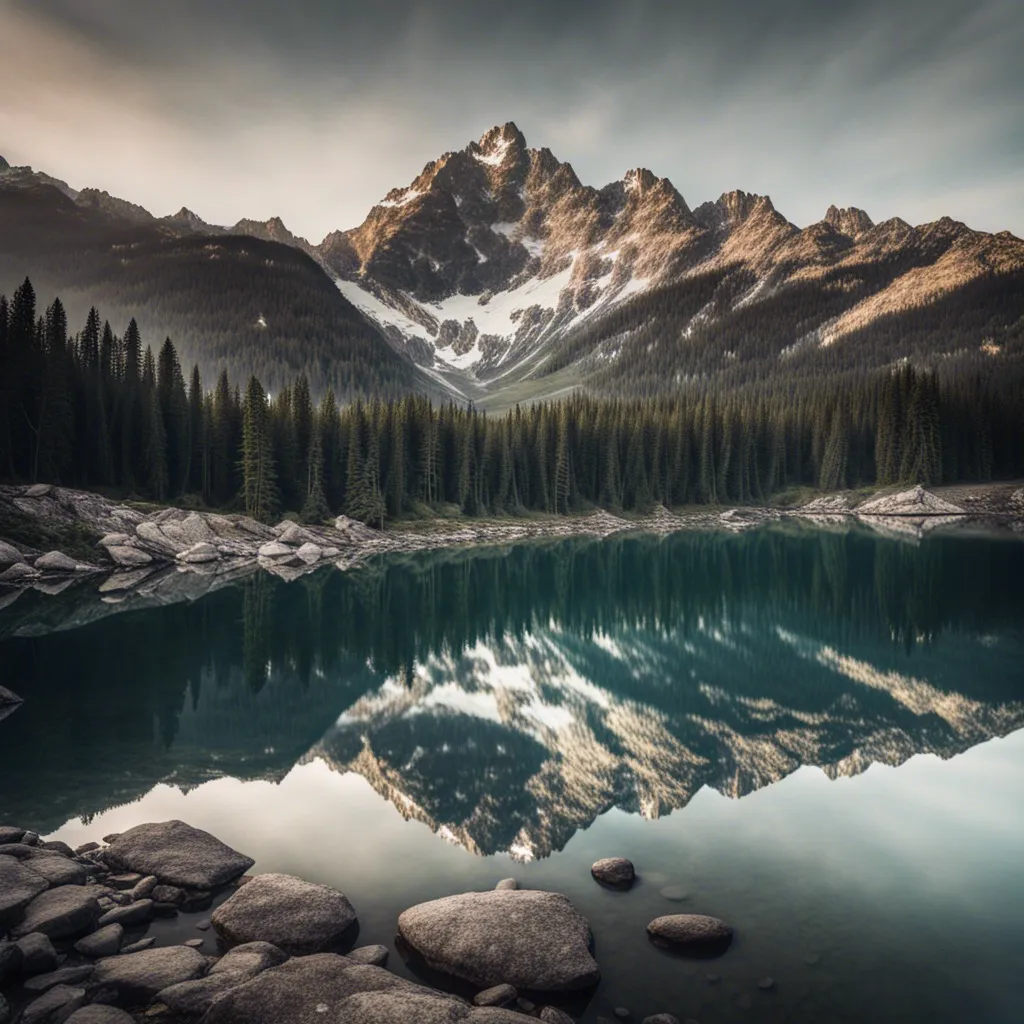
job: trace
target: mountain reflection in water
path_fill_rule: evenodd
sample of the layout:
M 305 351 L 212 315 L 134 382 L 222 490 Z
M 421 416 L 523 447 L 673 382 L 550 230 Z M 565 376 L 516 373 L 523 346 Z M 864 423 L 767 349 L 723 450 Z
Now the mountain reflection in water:
M 737 797 L 783 778 L 801 765 L 819 765 L 834 778 L 929 751 L 945 757 L 1024 725 L 1024 546 L 1003 540 L 938 538 L 913 546 L 863 533 L 768 529 L 739 535 L 703 534 L 565 541 L 389 558 L 346 574 L 329 569 L 288 584 L 261 573 L 195 601 L 98 616 L 97 597 L 75 590 L 51 599 L 30 594 L 0 614 L 0 665 L 25 703 L 0 729 L 0 821 L 27 822 L 44 831 L 140 798 L 160 781 L 187 788 L 218 776 L 280 780 L 297 763 L 318 757 L 338 771 L 357 771 L 400 810 L 474 853 L 508 851 L 520 859 L 547 857 L 612 806 L 654 817 L 683 806 L 705 785 Z

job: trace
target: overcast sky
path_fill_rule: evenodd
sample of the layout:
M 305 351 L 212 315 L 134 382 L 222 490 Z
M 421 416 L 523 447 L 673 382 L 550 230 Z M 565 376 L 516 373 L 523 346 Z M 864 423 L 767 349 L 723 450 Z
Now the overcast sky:
M 97 186 L 163 215 L 186 205 L 213 223 L 280 215 L 292 230 L 318 242 L 331 229 L 353 227 L 390 188 L 408 183 L 429 159 L 478 138 L 493 124 L 514 120 L 534 147 L 547 146 L 587 183 L 602 186 L 637 165 L 669 177 L 692 206 L 734 188 L 770 194 L 778 209 L 800 226 L 819 220 L 830 203 L 863 206 L 876 221 L 897 214 L 916 224 L 948 214 L 980 229 L 1024 232 L 1024 4 L 1019 0 L 646 0 L 517 0 L 513 3 L 478 0 L 368 0 L 358 5 L 341 0 L 0 0 L 0 153 L 13 164 L 29 163 L 78 187 Z

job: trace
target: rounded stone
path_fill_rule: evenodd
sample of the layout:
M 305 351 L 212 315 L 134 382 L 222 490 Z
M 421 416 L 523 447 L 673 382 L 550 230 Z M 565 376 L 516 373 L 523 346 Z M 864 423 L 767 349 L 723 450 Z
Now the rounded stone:
M 76 942 L 74 947 L 76 951 L 83 955 L 98 959 L 117 954 L 120 950 L 124 932 L 123 926 L 117 923 L 113 923 L 104 927 Z
M 218 934 L 230 945 L 264 940 L 292 955 L 304 955 L 327 951 L 338 946 L 357 919 L 355 910 L 349 900 L 337 890 L 283 874 L 266 874 L 257 876 L 217 908 L 211 919 Z
M 12 937 L 19 938 L 34 932 L 40 932 L 52 939 L 76 937 L 92 929 L 100 915 L 100 907 L 95 897 L 89 892 L 88 887 L 79 885 L 62 885 L 41 893 L 27 905 L 23 920 L 11 930 Z
M 115 1007 L 98 1004 L 94 1004 L 79 1009 L 68 1018 L 65 1024 L 135 1024 L 134 1019 L 125 1011 Z
M 519 887 L 517 881 L 513 878 L 507 878 L 498 882 L 495 886 L 495 890 L 501 891 L 506 890 L 517 890 Z
M 511 984 L 500 984 L 477 993 L 473 1000 L 475 1006 L 507 1006 L 515 1002 L 518 996 L 517 990 Z
M 38 873 L 32 870 L 28 862 L 24 863 L 10 856 L 0 856 L 0 933 L 19 918 L 22 912 L 34 899 L 48 888 L 50 882 Z
M 729 926 L 717 918 L 694 914 L 678 914 L 658 917 L 647 925 L 647 932 L 652 942 L 662 947 L 696 955 L 715 955 L 724 951 L 731 943 L 733 932 Z
M 462 894 L 420 904 L 401 913 L 398 924 L 402 939 L 433 968 L 485 988 L 506 982 L 520 989 L 539 991 L 567 991 L 588 988 L 600 978 L 599 968 L 590 951 L 590 926 L 565 895 L 533 890 L 492 891 Z
M 384 967 L 388 961 L 389 953 L 387 947 L 378 944 L 359 947 L 350 951 L 346 954 L 347 958 L 357 963 L 380 967 Z
M 635 871 L 633 863 L 626 858 L 618 857 L 600 859 L 591 866 L 591 874 L 598 881 L 617 888 L 629 888 L 635 880 Z
M 207 972 L 209 964 L 206 957 L 197 951 L 183 946 L 169 946 L 106 958 L 97 963 L 91 981 L 97 987 L 109 987 L 116 991 L 118 1004 L 129 1006 L 148 1003 L 163 989 L 175 984 L 201 977 Z
M 683 901 L 687 899 L 689 895 L 688 891 L 681 885 L 675 884 L 664 886 L 659 890 L 659 894 L 664 898 L 671 901 Z

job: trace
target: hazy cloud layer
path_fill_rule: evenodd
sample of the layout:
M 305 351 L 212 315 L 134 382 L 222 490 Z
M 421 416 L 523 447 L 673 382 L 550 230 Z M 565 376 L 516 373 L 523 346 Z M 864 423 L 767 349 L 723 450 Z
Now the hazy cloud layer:
M 700 4 L 669 0 L 488 3 L 468 0 L 383 0 L 357 5 L 319 0 L 184 0 L 155 5 L 128 0 L 0 0 L 0 155 L 65 178 L 73 185 L 101 187 L 163 215 L 185 204 L 215 223 L 280 214 L 290 228 L 317 241 L 330 229 L 355 225 L 390 187 L 407 183 L 430 158 L 478 138 L 490 125 L 514 119 L 533 146 L 548 146 L 590 184 L 601 185 L 639 164 L 670 177 L 692 206 L 733 187 L 769 194 L 783 213 L 800 225 L 820 219 L 829 203 L 863 206 L 876 220 L 898 214 L 916 223 L 949 214 L 979 228 L 1024 233 L 1024 13 L 1020 0 L 861 0 L 835 5 L 813 0 L 722 0 Z

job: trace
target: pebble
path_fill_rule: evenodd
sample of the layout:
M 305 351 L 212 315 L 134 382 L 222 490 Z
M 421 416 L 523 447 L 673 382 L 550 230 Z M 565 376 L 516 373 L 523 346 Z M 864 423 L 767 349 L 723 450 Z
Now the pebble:
M 196 925 L 197 930 L 206 931 L 210 929 L 212 922 L 208 917 L 204 919 L 199 921 Z
M 627 1020 L 630 1016 L 630 1012 L 627 1008 L 619 1006 L 614 1009 L 614 1015 L 621 1020 Z

